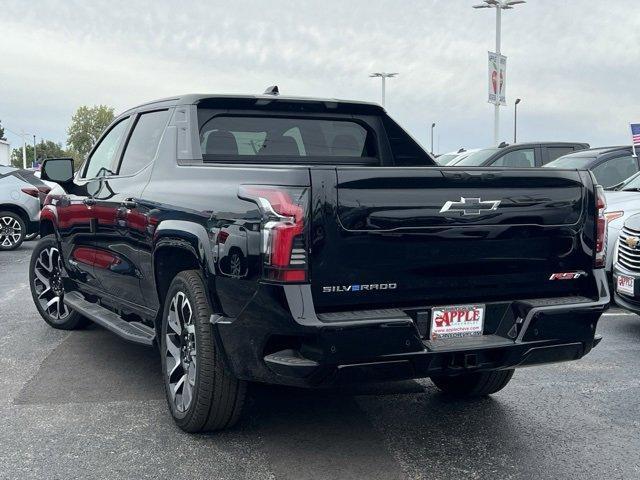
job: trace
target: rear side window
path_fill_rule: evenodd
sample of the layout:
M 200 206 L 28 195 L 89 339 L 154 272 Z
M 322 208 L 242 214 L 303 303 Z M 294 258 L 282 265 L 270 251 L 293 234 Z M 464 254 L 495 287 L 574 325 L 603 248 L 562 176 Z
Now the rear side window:
M 164 110 L 144 113 L 139 116 L 126 146 L 119 170 L 119 175 L 126 175 L 135 173 L 139 171 L 154 159 L 162 134 L 167 123 L 169 114 L 168 110 Z
M 360 123 L 352 120 L 270 117 L 265 116 L 213 116 L 204 123 L 199 132 L 204 161 L 233 161 L 235 157 L 241 161 L 263 162 L 270 163 L 274 157 L 299 157 L 311 162 L 327 158 L 353 159 L 355 163 L 377 163 L 377 154 L 374 135 L 367 127 Z
M 491 164 L 491 166 L 500 166 L 514 168 L 520 168 L 535 167 L 535 156 L 534 149 L 521 149 L 509 152 L 504 155 Z
M 548 157 L 544 162 L 547 163 L 555 160 L 560 157 L 574 152 L 574 148 L 567 146 L 560 146 L 556 147 L 546 147 Z

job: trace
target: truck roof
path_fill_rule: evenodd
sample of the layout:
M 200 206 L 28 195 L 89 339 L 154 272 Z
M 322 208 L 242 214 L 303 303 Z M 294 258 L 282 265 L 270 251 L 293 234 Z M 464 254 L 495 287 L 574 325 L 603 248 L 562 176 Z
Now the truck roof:
M 239 106 L 246 105 L 247 101 L 252 102 L 256 105 L 265 105 L 273 103 L 284 103 L 288 102 L 295 103 L 324 103 L 328 108 L 332 105 L 363 107 L 367 109 L 384 111 L 383 107 L 376 103 L 352 100 L 345 100 L 332 98 L 274 95 L 270 94 L 250 95 L 224 94 L 200 94 L 192 93 L 169 97 L 148 102 L 138 105 L 125 111 L 120 115 L 125 115 L 140 109 L 152 107 L 166 107 L 180 105 L 192 105 L 204 103 L 231 103 L 234 101 L 238 101 Z

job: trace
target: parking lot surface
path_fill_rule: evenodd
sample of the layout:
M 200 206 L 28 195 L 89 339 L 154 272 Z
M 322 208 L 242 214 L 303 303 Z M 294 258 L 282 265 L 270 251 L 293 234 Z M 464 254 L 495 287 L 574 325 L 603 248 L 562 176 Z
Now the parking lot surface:
M 28 265 L 33 242 L 13 252 L 0 252 L 0 479 L 82 478 L 299 479 L 481 479 L 640 478 L 640 317 L 615 309 L 604 315 L 597 330 L 605 337 L 598 348 L 578 362 L 519 369 L 506 389 L 489 398 L 476 401 L 452 401 L 440 394 L 428 380 L 424 380 L 318 392 L 253 385 L 244 417 L 234 430 L 208 435 L 187 435 L 173 425 L 164 399 L 158 354 L 154 349 L 128 344 L 97 326 L 74 332 L 57 331 L 44 324 L 33 305 L 28 288 Z

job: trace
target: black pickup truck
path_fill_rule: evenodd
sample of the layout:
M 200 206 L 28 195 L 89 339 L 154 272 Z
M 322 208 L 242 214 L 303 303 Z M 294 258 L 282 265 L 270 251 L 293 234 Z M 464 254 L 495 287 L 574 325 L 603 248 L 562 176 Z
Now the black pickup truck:
M 506 386 L 517 367 L 582 358 L 599 342 L 595 327 L 610 298 L 604 273 L 605 226 L 603 196 L 589 172 L 574 170 L 440 167 L 379 105 L 335 100 L 288 98 L 268 94 L 255 96 L 188 95 L 141 105 L 120 115 L 103 135 L 77 173 L 69 160 L 51 160 L 44 163 L 42 177 L 64 184 L 66 196 L 48 196 L 41 217 L 41 236 L 30 265 L 30 283 L 35 304 L 46 322 L 55 328 L 75 329 L 92 320 L 127 340 L 159 347 L 169 408 L 179 427 L 190 432 L 220 429 L 234 424 L 240 413 L 248 380 L 313 388 L 356 382 L 430 377 L 437 387 L 451 395 L 474 396 L 491 394 Z

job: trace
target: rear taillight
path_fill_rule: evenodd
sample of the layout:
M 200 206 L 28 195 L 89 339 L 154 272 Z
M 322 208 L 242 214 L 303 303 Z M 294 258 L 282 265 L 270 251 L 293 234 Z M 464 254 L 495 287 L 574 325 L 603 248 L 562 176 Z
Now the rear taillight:
M 599 184 L 596 188 L 596 203 L 597 217 L 596 236 L 595 267 L 597 268 L 605 266 L 606 250 L 607 219 L 605 215 L 606 201 L 603 188 Z
M 258 204 L 263 217 L 261 230 L 264 277 L 269 280 L 286 283 L 293 282 L 305 282 L 308 278 L 308 269 L 306 239 L 306 227 L 308 200 L 308 187 L 290 187 L 255 185 L 241 185 L 239 191 L 238 197 Z

